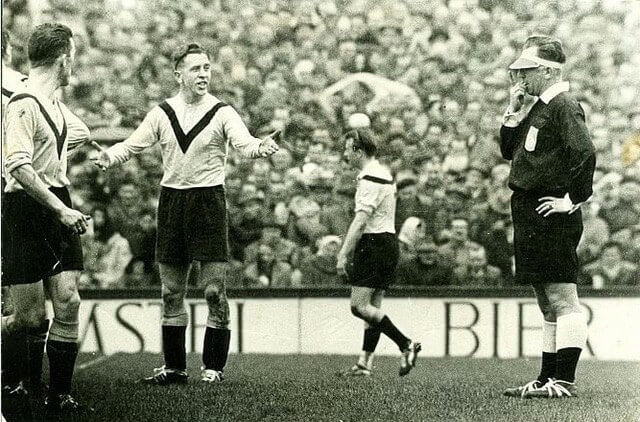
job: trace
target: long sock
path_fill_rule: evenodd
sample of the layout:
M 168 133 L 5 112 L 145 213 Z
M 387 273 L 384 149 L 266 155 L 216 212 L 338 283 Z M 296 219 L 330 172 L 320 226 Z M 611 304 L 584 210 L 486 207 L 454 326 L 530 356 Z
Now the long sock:
M 362 351 L 359 358 L 358 363 L 359 365 L 364 366 L 370 369 L 372 368 L 373 360 L 374 353 L 380 338 L 381 332 L 376 328 L 372 327 L 368 327 L 364 329 L 364 333 Z
M 543 339 L 542 350 L 542 360 L 540 373 L 537 379 L 542 383 L 546 383 L 548 379 L 555 376 L 556 366 L 556 333 L 557 323 L 546 321 L 543 321 L 542 334 Z
M 26 367 L 27 389 L 31 391 L 37 390 L 42 387 L 42 377 L 43 359 L 47 332 L 49 327 L 49 321 L 45 319 L 37 329 L 30 330 L 25 334 L 26 352 L 26 357 L 27 363 Z
M 397 328 L 386 315 L 385 315 L 376 327 L 379 331 L 383 333 L 393 341 L 394 341 L 401 351 L 403 351 L 410 345 L 410 340 L 401 332 Z
M 206 369 L 212 369 L 218 371 L 222 371 L 227 363 L 230 340 L 230 329 L 225 329 L 215 328 L 207 326 L 205 333 L 205 337 L 203 347 L 203 364 Z
M 4 385 L 12 386 L 27 378 L 27 373 L 26 369 L 28 365 L 27 362 L 27 335 L 23 332 L 16 332 L 3 336 L 1 344 L 2 376 Z
M 50 396 L 54 396 L 71 393 L 71 387 L 75 363 L 78 352 L 78 344 L 75 342 L 64 342 L 51 339 L 47 341 L 47 354 L 49 359 L 50 373 Z
M 582 350 L 586 342 L 587 336 L 587 325 L 583 313 L 573 313 L 557 317 L 557 330 L 556 339 L 557 355 L 555 377 L 556 379 L 574 383 L 577 364 Z
M 186 341 L 185 337 L 186 333 L 186 326 L 162 325 L 162 335 L 163 349 L 165 360 L 166 368 L 186 371 Z

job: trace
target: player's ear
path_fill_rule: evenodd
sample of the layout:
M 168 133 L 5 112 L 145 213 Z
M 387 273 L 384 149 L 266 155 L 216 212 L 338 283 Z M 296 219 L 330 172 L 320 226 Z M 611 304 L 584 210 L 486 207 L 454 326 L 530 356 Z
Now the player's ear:
M 182 74 L 180 70 L 176 69 L 175 68 L 174 73 L 173 71 L 174 77 L 178 84 L 181 84 L 182 80 Z

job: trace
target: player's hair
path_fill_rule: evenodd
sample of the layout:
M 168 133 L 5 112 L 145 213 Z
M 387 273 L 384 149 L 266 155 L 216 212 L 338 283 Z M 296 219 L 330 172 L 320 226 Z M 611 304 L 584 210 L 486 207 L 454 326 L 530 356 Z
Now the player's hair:
M 197 43 L 187 43 L 180 46 L 173 52 L 172 56 L 172 60 L 174 63 L 174 69 L 177 69 L 179 65 L 184 59 L 187 55 L 192 54 L 205 54 L 210 59 L 209 53 Z
M 28 47 L 28 57 L 32 68 L 51 65 L 63 54 L 69 54 L 71 47 L 72 32 L 70 28 L 64 25 L 56 23 L 46 23 L 37 26 L 29 38 Z
M 4 29 L 2 29 L 1 40 L 1 57 L 4 59 L 6 57 L 7 47 L 10 42 L 11 42 L 11 37 L 9 32 Z
M 538 56 L 541 58 L 559 63 L 566 63 L 566 57 L 563 51 L 562 45 L 560 39 L 545 35 L 533 35 L 528 37 L 524 44 L 524 49 L 535 46 L 538 50 Z
M 373 157 L 377 156 L 378 150 L 374 136 L 373 132 L 368 129 L 353 129 L 345 134 L 345 139 L 353 139 L 353 150 L 356 151 L 360 150 L 364 152 L 368 157 Z

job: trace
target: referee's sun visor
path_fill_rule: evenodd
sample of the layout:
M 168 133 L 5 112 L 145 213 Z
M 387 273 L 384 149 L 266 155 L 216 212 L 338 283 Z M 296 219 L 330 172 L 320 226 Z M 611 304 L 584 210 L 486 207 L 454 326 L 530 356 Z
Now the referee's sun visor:
M 562 68 L 562 64 L 558 62 L 553 61 L 544 59 L 537 56 L 537 47 L 531 47 L 524 50 L 518 59 L 512 63 L 509 67 L 510 70 L 514 70 L 532 68 L 536 68 L 542 66 L 559 69 Z

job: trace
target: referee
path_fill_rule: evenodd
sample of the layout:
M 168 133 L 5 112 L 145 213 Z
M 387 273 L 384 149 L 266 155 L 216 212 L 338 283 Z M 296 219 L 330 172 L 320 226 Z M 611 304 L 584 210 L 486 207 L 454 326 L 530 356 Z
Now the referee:
M 356 365 L 340 374 L 347 376 L 371 376 L 373 354 L 382 332 L 395 342 L 402 354 L 399 376 L 407 375 L 415 365 L 417 356 L 421 349 L 421 343 L 412 341 L 404 335 L 380 309 L 385 291 L 392 282 L 399 255 L 399 248 L 394 225 L 395 219 L 396 187 L 389 169 L 381 164 L 377 159 L 377 148 L 370 131 L 362 129 L 356 129 L 347 133 L 345 144 L 345 159 L 352 165 L 361 167 L 355 197 L 355 216 L 349 228 L 340 251 L 337 256 L 337 270 L 340 275 L 347 276 L 346 265 L 348 259 L 353 253 L 353 271 L 348 278 L 351 285 L 351 312 L 365 322 L 364 336 L 362 352 Z
M 569 92 L 569 84 L 562 79 L 562 69 L 566 59 L 560 41 L 549 36 L 532 36 L 526 40 L 522 54 L 509 68 L 513 75 L 509 106 L 505 114 L 500 132 L 502 156 L 512 162 L 508 185 L 514 191 L 511 200 L 516 268 L 516 280 L 533 285 L 539 307 L 544 317 L 543 328 L 542 367 L 539 376 L 525 385 L 508 389 L 503 393 L 508 396 L 532 398 L 572 397 L 576 395 L 575 378 L 576 367 L 587 337 L 587 324 L 580 307 L 576 286 L 578 270 L 577 246 L 583 231 L 580 205 L 591 196 L 595 159 L 594 149 L 585 124 L 585 115 L 581 106 Z

